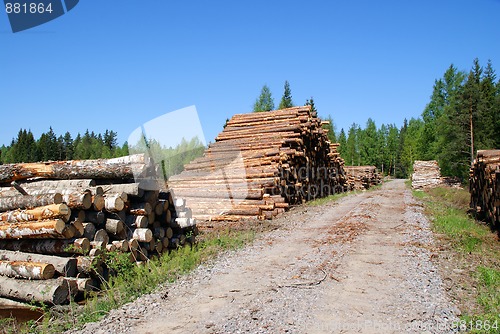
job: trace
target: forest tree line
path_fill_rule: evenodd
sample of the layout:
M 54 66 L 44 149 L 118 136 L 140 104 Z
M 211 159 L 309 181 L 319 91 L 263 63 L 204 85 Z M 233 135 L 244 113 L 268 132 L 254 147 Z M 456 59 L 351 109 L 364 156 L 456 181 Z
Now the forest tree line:
M 40 137 L 36 140 L 31 130 L 23 129 L 19 130 L 17 137 L 13 139 L 10 145 L 0 147 L 0 163 L 4 164 L 11 163 L 30 162 L 47 161 L 51 160 L 56 161 L 64 160 L 110 158 L 128 155 L 128 147 L 127 142 L 120 146 L 117 142 L 117 133 L 111 130 L 106 130 L 104 134 L 86 131 L 82 136 L 79 132 L 74 139 L 68 131 L 63 135 L 57 136 L 51 127 L 48 132 L 42 133 Z
M 385 172 L 398 177 L 409 177 L 414 160 L 438 160 L 443 175 L 457 177 L 463 182 L 467 181 L 470 167 L 478 149 L 500 149 L 500 83 L 497 79 L 491 61 L 488 61 L 485 67 L 481 66 L 478 59 L 474 59 L 472 69 L 467 72 L 458 70 L 453 64 L 446 70 L 442 78 L 436 80 L 430 100 L 423 111 L 421 117 L 405 120 L 403 126 L 399 128 L 392 124 L 376 126 L 374 120 L 369 119 L 363 129 L 354 122 L 346 133 L 342 128 L 334 140 L 340 143 L 340 153 L 348 165 L 374 165 Z

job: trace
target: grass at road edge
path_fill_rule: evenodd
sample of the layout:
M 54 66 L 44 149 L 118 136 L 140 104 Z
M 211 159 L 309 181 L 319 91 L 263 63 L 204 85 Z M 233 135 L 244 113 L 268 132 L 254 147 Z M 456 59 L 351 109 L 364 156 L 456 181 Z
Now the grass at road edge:
M 110 253 L 107 261 L 117 272 L 117 276 L 111 278 L 103 290 L 88 297 L 84 306 L 79 306 L 73 303 L 56 314 L 54 310 L 47 310 L 41 323 L 30 322 L 20 326 L 11 319 L 0 319 L 0 333 L 60 333 L 66 330 L 82 327 L 85 323 L 98 321 L 110 311 L 136 299 L 140 296 L 152 292 L 161 284 L 168 282 L 172 283 L 181 276 L 195 269 L 198 265 L 216 257 L 221 252 L 240 248 L 254 240 L 255 232 L 251 230 L 241 230 L 235 231 L 225 230 L 201 234 L 199 240 L 193 247 L 186 246 L 165 254 L 143 266 L 138 266 L 128 260 L 128 254 Z
M 488 226 L 475 220 L 467 214 L 469 199 L 469 193 L 464 189 L 437 188 L 424 191 L 413 191 L 413 195 L 422 201 L 427 215 L 431 219 L 432 229 L 436 233 L 438 246 L 451 245 L 450 250 L 457 258 L 474 261 L 470 280 L 454 285 L 453 289 L 461 289 L 460 284 L 475 285 L 466 287 L 475 293 L 475 309 L 462 309 L 461 325 L 472 333 L 500 333 L 500 270 L 498 270 L 500 262 L 500 243 L 496 234 L 492 232 Z

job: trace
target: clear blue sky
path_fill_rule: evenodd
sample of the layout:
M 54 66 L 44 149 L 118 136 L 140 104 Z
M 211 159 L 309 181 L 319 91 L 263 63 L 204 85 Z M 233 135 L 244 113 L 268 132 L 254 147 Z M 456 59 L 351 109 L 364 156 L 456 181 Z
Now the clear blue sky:
M 464 70 L 469 70 L 476 56 L 484 66 L 490 58 L 500 78 L 500 0 L 342 1 L 237 1 L 83 0 L 73 10 L 53 21 L 30 30 L 12 34 L 6 13 L 0 12 L 0 107 L 1 117 L 0 144 L 9 144 L 20 128 L 30 128 L 37 138 L 51 126 L 57 134 L 84 132 L 87 128 L 100 133 L 107 129 L 118 131 L 120 143 L 137 127 L 165 113 L 192 105 L 197 107 L 207 141 L 212 141 L 221 130 L 226 118 L 249 111 L 263 84 L 269 84 L 277 106 L 286 80 L 290 82 L 294 104 L 302 104 L 313 95 L 321 117 L 331 114 L 338 130 L 355 122 L 363 126 L 371 116 L 378 126 L 382 123 L 395 123 L 400 126 L 404 118 L 418 117 L 429 99 L 435 79 L 441 77 L 451 63 Z

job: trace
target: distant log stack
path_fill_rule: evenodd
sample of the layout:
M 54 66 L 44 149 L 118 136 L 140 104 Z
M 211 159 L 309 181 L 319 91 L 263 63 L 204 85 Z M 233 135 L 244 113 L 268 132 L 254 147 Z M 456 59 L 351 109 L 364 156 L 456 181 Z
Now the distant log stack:
M 420 189 L 438 187 L 442 185 L 442 181 L 441 177 L 440 168 L 437 161 L 433 160 L 429 161 L 415 161 L 413 166 L 412 183 L 412 189 Z
M 477 214 L 479 218 L 484 219 L 490 223 L 496 230 L 500 229 L 500 150 L 481 150 L 477 152 L 477 156 L 470 171 L 469 188 L 471 197 L 470 206 Z
M 235 115 L 228 121 L 224 130 L 206 150 L 203 157 L 196 159 L 185 166 L 185 171 L 169 178 L 169 186 L 177 195 L 188 199 L 193 210 L 192 216 L 204 221 L 236 221 L 242 219 L 269 219 L 284 211 L 291 205 L 347 190 L 343 167 L 344 163 L 337 151 L 338 144 L 330 143 L 327 137 L 327 131 L 322 126 L 325 122 L 321 121 L 309 106 L 272 111 Z
M 382 179 L 375 166 L 344 166 L 345 172 L 348 178 L 349 188 L 355 190 L 365 190 L 377 185 L 381 183 Z
M 113 159 L 13 164 L 0 166 L 0 201 L 0 280 L 5 289 L 0 289 L 0 297 L 44 303 L 61 304 L 76 294 L 80 296 L 91 287 L 98 287 L 109 271 L 102 259 L 108 251 L 128 252 L 130 261 L 139 263 L 188 242 L 193 242 L 197 231 L 196 222 L 182 197 L 175 199 L 164 182 L 155 179 L 156 167 L 145 155 L 140 154 Z M 29 290 L 44 288 L 50 293 L 33 293 Z
M 411 178 L 412 182 L 412 189 L 419 190 L 438 187 L 447 187 L 460 188 L 461 186 L 460 180 L 456 178 L 450 177 L 442 177 L 441 175 L 440 168 L 437 161 L 433 160 L 427 161 L 420 161 L 416 160 L 418 161 L 414 161 L 413 169 L 413 173 Z

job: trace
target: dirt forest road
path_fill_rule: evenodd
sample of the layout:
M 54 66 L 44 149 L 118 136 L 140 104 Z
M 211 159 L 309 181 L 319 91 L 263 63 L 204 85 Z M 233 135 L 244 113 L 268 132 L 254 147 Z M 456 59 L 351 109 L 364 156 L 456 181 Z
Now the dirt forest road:
M 416 202 L 402 180 L 394 180 L 383 185 L 382 189 L 348 196 L 338 201 L 319 206 L 303 206 L 295 208 L 277 220 L 278 229 L 264 234 L 252 245 L 240 250 L 226 254 L 209 264 L 203 265 L 191 274 L 176 283 L 162 287 L 156 293 L 146 296 L 111 313 L 99 323 L 89 324 L 80 333 L 315 333 L 452 333 L 452 322 L 457 320 L 455 315 L 459 311 L 447 301 L 440 275 L 431 261 L 433 240 L 427 220 L 423 215 L 421 206 Z

